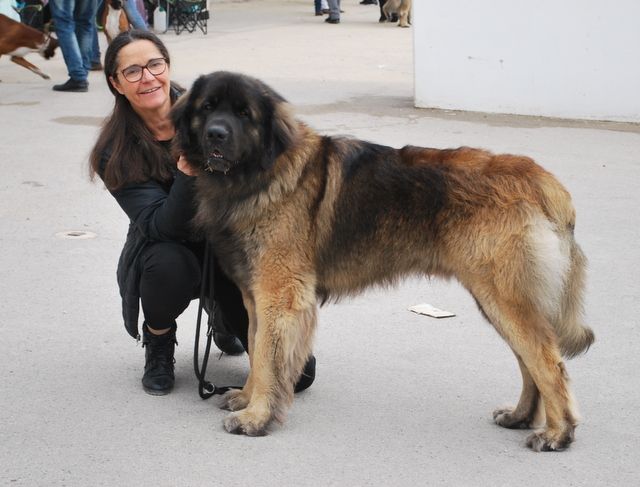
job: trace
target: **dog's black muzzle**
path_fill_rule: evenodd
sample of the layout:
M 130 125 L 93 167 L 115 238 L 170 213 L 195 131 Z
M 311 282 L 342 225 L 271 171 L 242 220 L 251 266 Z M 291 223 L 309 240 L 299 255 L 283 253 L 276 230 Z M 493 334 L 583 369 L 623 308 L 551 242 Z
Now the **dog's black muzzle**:
M 204 145 L 206 149 L 205 154 L 204 169 L 208 172 L 221 172 L 226 174 L 238 163 L 233 136 L 233 129 L 223 121 L 216 120 L 207 124 L 204 135 Z

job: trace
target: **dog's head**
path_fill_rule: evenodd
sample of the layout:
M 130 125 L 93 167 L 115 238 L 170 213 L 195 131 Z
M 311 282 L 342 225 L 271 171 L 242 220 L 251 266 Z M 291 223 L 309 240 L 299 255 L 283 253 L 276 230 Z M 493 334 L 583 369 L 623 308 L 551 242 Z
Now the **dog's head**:
M 48 35 L 43 45 L 40 50 L 40 54 L 46 59 L 49 59 L 55 55 L 55 49 L 59 46 L 58 40 L 54 36 Z
M 175 148 L 183 153 L 191 164 L 213 175 L 224 175 L 228 177 L 271 169 L 277 158 L 293 144 L 297 131 L 297 122 L 288 110 L 286 101 L 279 94 L 259 80 L 248 76 L 227 72 L 216 72 L 198 78 L 188 93 L 182 96 L 172 110 L 172 118 L 176 131 Z

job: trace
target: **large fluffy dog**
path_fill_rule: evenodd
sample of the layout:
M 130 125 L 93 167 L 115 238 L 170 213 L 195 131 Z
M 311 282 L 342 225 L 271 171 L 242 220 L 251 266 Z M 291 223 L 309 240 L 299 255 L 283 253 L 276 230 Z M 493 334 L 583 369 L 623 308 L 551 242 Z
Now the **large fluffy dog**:
M 531 428 L 544 411 L 547 425 L 529 436 L 528 445 L 535 450 L 561 450 L 572 441 L 577 420 L 561 355 L 571 357 L 587 349 L 595 337 L 580 321 L 585 259 L 574 239 L 574 211 L 568 191 L 549 173 L 526 157 L 493 154 L 470 148 L 443 150 L 407 146 L 399 150 L 359 140 L 322 136 L 293 117 L 285 100 L 260 80 L 224 71 L 200 77 L 173 110 L 177 147 L 200 171 L 197 181 L 199 207 L 196 220 L 214 245 L 222 266 L 241 289 L 250 320 L 249 338 L 250 374 L 243 389 L 227 393 L 223 405 L 234 412 L 224 420 L 227 431 L 262 436 L 272 420 L 282 421 L 292 398 L 293 388 L 312 349 L 318 301 L 357 293 L 371 285 L 392 283 L 405 276 L 420 274 L 457 278 L 474 296 L 482 312 L 514 351 L 523 376 L 523 390 L 517 407 L 494 411 L 495 423 L 508 428 Z

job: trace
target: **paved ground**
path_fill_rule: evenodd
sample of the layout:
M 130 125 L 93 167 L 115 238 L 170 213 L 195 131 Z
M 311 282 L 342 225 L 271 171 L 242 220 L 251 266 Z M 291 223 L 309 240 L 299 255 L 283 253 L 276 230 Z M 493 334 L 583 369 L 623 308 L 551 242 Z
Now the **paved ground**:
M 15 486 L 214 486 L 546 485 L 637 485 L 640 424 L 637 411 L 640 402 L 639 355 L 640 239 L 637 184 L 640 179 L 640 128 L 634 125 L 587 123 L 412 109 L 412 30 L 377 24 L 377 7 L 360 6 L 357 0 L 344 0 L 343 23 L 329 26 L 313 15 L 312 1 L 215 2 L 209 34 L 163 35 L 174 58 L 174 78 L 188 86 L 198 74 L 218 69 L 239 70 L 265 79 L 296 105 L 300 116 L 321 132 L 347 134 L 398 147 L 406 143 L 438 147 L 470 145 L 530 155 L 556 174 L 573 193 L 578 214 L 577 237 L 590 259 L 586 312 L 599 340 L 588 354 L 567 364 L 584 419 L 571 450 L 560 454 L 534 454 L 524 447 L 525 432 L 502 430 L 491 423 L 492 408 L 518 400 L 520 376 L 510 351 L 482 319 L 468 295 L 455 283 L 413 280 L 394 290 L 372 291 L 359 298 L 321 309 L 317 341 L 318 375 L 314 387 L 297 397 L 287 422 L 266 437 L 254 439 L 225 434 L 222 428 L 223 411 L 198 397 L 191 365 L 195 306 L 180 321 L 176 391 L 163 399 L 143 394 L 139 382 L 144 354 L 122 329 L 114 269 L 128 222 L 107 192 L 87 180 L 86 158 L 111 101 L 101 74 L 92 73 L 88 94 L 53 93 L 50 84 L 67 79 L 60 54 L 48 63 L 31 54 L 29 59 L 51 74 L 52 82 L 44 81 L 5 59 L 0 60 L 0 162 L 3 176 L 0 186 L 0 336 L 0 484 Z M 246 357 L 215 360 L 210 377 L 219 384 L 240 383 L 248 370 Z M 439 321 L 407 312 L 407 307 L 424 301 L 455 312 L 457 317 Z M 69 239 L 56 236 L 67 231 L 94 232 L 95 239 Z

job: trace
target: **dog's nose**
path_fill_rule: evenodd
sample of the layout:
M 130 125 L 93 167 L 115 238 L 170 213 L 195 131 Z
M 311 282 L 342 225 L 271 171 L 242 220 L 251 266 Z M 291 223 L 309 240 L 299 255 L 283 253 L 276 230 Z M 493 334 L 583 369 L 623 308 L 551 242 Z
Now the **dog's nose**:
M 220 125 L 210 125 L 207 130 L 207 137 L 211 140 L 221 142 L 225 141 L 229 135 L 229 131 L 224 127 Z

